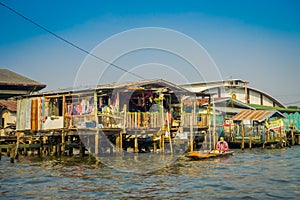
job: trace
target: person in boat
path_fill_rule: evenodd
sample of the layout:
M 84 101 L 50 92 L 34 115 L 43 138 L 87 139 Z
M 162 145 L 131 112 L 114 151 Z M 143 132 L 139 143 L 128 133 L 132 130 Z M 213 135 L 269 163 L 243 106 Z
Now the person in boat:
M 226 141 L 225 142 L 223 137 L 222 137 L 220 137 L 220 141 L 217 142 L 216 147 L 216 151 L 217 149 L 220 153 L 224 153 L 228 151 L 229 149 L 228 143 Z

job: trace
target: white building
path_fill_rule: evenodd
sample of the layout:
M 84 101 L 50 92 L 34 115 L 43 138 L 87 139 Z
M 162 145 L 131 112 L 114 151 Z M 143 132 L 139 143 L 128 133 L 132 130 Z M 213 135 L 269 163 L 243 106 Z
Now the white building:
M 230 98 L 236 99 L 243 102 L 247 104 L 254 104 L 266 106 L 279 107 L 286 108 L 283 104 L 276 99 L 270 95 L 264 92 L 254 88 L 249 87 L 248 84 L 249 82 L 239 79 L 233 79 L 229 80 L 223 80 L 219 81 L 203 82 L 195 83 L 180 85 L 184 88 L 193 92 L 209 93 L 213 94 L 213 98 Z

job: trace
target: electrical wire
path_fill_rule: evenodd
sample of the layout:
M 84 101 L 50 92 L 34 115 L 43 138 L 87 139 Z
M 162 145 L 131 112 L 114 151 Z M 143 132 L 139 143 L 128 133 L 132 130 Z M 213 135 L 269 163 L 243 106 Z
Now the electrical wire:
M 29 18 L 12 8 L 1 2 L 0 1 L 0 5 L 4 7 L 20 17 L 31 23 L 48 33 L 52 35 L 56 38 L 64 42 L 81 51 L 103 62 L 120 70 L 132 75 L 140 79 L 145 80 L 145 78 L 135 73 L 129 71 L 121 67 L 106 60 L 96 55 L 91 53 L 83 48 L 70 41 L 55 33 L 44 26 L 43 26 Z

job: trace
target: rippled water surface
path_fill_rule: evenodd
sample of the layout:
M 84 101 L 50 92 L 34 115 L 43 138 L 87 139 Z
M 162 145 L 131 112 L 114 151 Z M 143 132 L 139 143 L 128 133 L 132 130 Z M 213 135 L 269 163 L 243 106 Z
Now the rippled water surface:
M 144 198 L 161 199 L 248 199 L 299 199 L 300 191 L 300 146 L 295 146 L 287 149 L 265 150 L 258 149 L 250 151 L 246 150 L 244 154 L 239 150 L 235 150 L 235 155 L 227 158 L 223 158 L 201 161 L 189 161 L 185 159 L 181 159 L 168 166 L 150 173 L 142 174 L 124 172 L 100 165 L 92 165 L 82 161 L 78 162 L 61 160 L 34 161 L 23 158 L 18 162 L 13 164 L 9 163 L 9 158 L 3 156 L 0 162 L 0 199 L 75 199 L 140 199 Z

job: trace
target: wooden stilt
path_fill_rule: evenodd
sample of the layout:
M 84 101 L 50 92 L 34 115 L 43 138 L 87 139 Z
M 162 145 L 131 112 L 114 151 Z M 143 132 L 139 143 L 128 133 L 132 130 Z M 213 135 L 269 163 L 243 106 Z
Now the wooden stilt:
M 79 146 L 79 151 L 80 157 L 84 157 L 85 155 L 85 148 L 81 140 L 80 139 Z
M 291 129 L 291 133 L 292 141 L 292 145 L 296 144 L 295 143 L 295 138 L 294 131 L 295 130 Z
M 190 119 L 190 149 L 191 153 L 193 150 L 193 146 L 194 142 L 193 137 L 193 125 L 192 121 L 193 123 L 193 118 L 191 114 Z
M 99 131 L 97 131 L 95 137 L 94 148 L 95 152 L 95 156 L 98 156 L 99 154 Z
M 29 145 L 28 156 L 30 156 L 34 153 L 32 153 L 32 148 L 30 148 L 30 146 L 32 143 L 32 139 L 31 139 L 27 142 L 29 142 Z
M 24 150 L 23 154 L 24 156 L 28 156 L 28 152 L 27 145 L 24 146 Z
M 61 145 L 59 141 L 56 148 L 57 154 L 57 156 L 60 157 L 61 155 Z
M 119 136 L 119 151 L 122 152 L 123 146 L 123 133 L 124 132 L 120 131 Z
M 10 162 L 13 163 L 14 163 L 15 157 L 16 148 L 16 144 L 15 143 L 11 146 L 10 155 Z
M 164 146 L 165 148 L 164 142 L 164 138 L 165 134 L 163 133 L 161 136 L 161 152 L 164 152 Z
M 157 144 L 156 140 L 153 144 L 153 152 L 156 153 L 157 151 Z
M 243 123 L 242 125 L 242 141 L 241 148 L 244 153 L 245 141 L 245 128 Z
M 64 131 L 63 130 L 61 137 L 61 144 L 62 142 L 61 149 L 62 153 L 64 156 L 65 148 L 65 135 L 66 135 Z
M 137 131 L 135 131 L 134 145 L 134 152 L 138 153 L 136 152 L 140 151 L 138 149 L 138 142 Z
M 249 149 L 252 150 L 252 136 L 249 136 Z
M 57 148 L 56 145 L 53 145 L 52 148 L 52 156 L 56 156 L 57 155 L 56 150 L 57 152 Z

